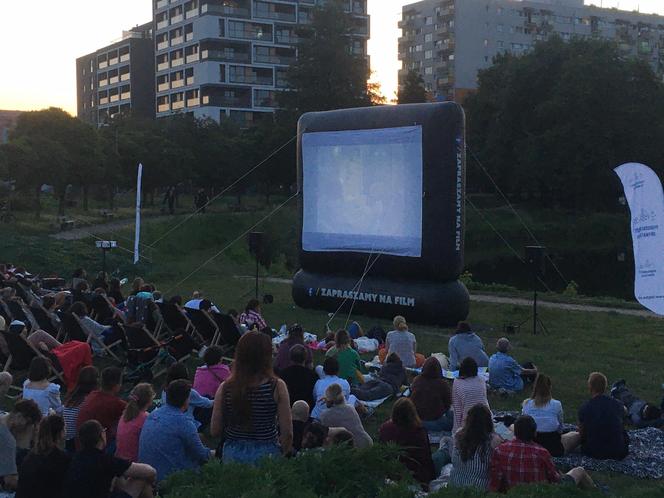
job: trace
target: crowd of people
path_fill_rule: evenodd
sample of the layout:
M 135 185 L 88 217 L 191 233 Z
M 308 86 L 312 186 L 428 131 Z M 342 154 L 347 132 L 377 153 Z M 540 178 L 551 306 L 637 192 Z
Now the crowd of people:
M 596 459 L 624 459 L 630 450 L 625 420 L 638 424 L 661 417 L 661 409 L 634 397 L 623 380 L 615 384 L 608 395 L 608 380 L 597 371 L 588 376 L 589 400 L 578 409 L 578 431 L 563 432 L 563 406 L 553 395 L 552 380 L 531 363 L 519 364 L 511 354 L 512 346 L 507 338 L 498 339 L 495 353 L 489 357 L 482 341 L 467 322 L 461 322 L 448 344 L 448 356 L 438 354 L 427 358 L 417 350 L 417 340 L 403 316 L 394 317 L 394 331 L 371 333 L 380 343 L 381 368 L 372 371 L 355 348 L 354 339 L 365 334 L 357 322 L 328 336 L 322 365 L 316 365 L 313 345 L 306 343 L 303 327 L 295 323 L 288 330 L 288 337 L 274 346 L 274 332 L 263 318 L 259 301 L 251 300 L 241 314 L 233 313 L 240 333 L 230 368 L 224 361 L 224 349 L 215 345 L 200 345 L 201 365 L 191 374 L 185 363 L 175 362 L 168 367 L 161 393 L 149 382 L 133 383 L 128 395 L 123 396 L 124 370 L 113 365 L 100 370 L 90 363 L 81 367 L 71 388 L 53 380 L 49 357 L 36 355 L 30 362 L 21 397 L 8 413 L 0 415 L 0 485 L 20 498 L 55 497 L 150 497 L 173 472 L 197 468 L 214 458 L 253 465 L 263 458 L 294 457 L 338 445 L 354 448 L 372 447 L 374 439 L 365 428 L 367 402 L 396 396 L 389 418 L 380 425 L 376 442 L 395 444 L 403 448 L 401 460 L 424 490 L 444 485 L 502 492 L 522 483 L 544 482 L 590 488 L 595 486 L 591 476 L 580 467 L 563 474 L 557 470 L 551 458 L 577 451 Z M 77 315 L 91 319 L 82 307 L 101 289 L 124 321 L 146 320 L 142 304 L 163 301 L 163 296 L 151 285 L 138 280 L 125 300 L 120 283 L 107 283 L 101 274 L 90 291 L 85 272 L 76 272 L 71 290 L 41 295 L 42 306 L 77 308 Z M 504 394 L 522 392 L 526 387 L 532 390 L 515 420 L 496 422 L 491 411 L 488 390 Z M 197 292 L 183 306 L 181 297 L 169 300 L 187 309 L 222 314 L 222 310 Z M 95 321 L 99 327 L 91 327 L 104 345 L 118 340 L 113 327 Z M 0 373 L 0 396 L 12 386 L 11 372 Z M 10 284 L 19 277 L 0 265 L 1 283 Z M 431 450 L 430 435 L 447 434 L 437 451 Z M 39 334 L 35 348 L 47 341 Z M 448 380 L 444 372 L 453 371 L 454 381 Z

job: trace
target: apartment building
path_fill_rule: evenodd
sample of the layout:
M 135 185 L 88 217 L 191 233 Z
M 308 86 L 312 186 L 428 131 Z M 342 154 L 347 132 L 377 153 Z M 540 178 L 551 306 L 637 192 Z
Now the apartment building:
M 155 118 L 155 94 L 153 22 L 123 32 L 122 39 L 83 57 L 78 58 L 76 62 L 77 84 L 77 114 L 80 119 L 97 126 L 101 126 L 108 122 L 114 115 L 125 114 L 148 118 Z
M 624 54 L 645 59 L 660 75 L 664 70 L 664 16 L 586 6 L 582 0 L 425 0 L 404 6 L 399 27 L 403 30 L 399 41 L 399 58 L 403 63 L 398 77 L 401 83 L 410 69 L 422 74 L 427 90 L 440 99 L 462 101 L 468 93 L 476 88 L 478 71 L 491 65 L 495 55 L 507 51 L 518 54 L 528 51 L 539 41 L 545 40 L 555 32 L 566 41 L 575 36 L 615 40 Z
M 207 117 L 219 121 L 229 118 L 243 126 L 249 126 L 266 117 L 271 117 L 277 105 L 276 94 L 286 86 L 286 70 L 297 58 L 297 25 L 310 23 L 312 9 L 326 0 L 153 0 L 155 45 L 156 95 L 156 116 L 163 117 L 178 113 L 190 113 L 199 118 Z M 369 17 L 367 13 L 367 0 L 344 0 L 346 11 L 352 14 L 355 28 L 352 40 L 352 51 L 366 57 L 369 34 Z

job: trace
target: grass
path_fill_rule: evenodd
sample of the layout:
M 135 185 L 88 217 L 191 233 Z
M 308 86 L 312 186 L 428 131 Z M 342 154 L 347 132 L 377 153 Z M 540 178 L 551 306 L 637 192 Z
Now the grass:
M 567 422 L 575 422 L 577 409 L 587 397 L 585 383 L 588 373 L 595 370 L 603 371 L 611 381 L 624 377 L 636 394 L 650 401 L 661 400 L 661 362 L 664 357 L 664 328 L 659 320 L 605 313 L 574 312 L 543 309 L 540 316 L 548 328 L 548 334 L 532 335 L 526 326 L 512 337 L 515 357 L 521 361 L 532 361 L 553 379 L 555 397 L 562 401 Z M 169 295 L 178 293 L 187 296 L 194 290 L 200 290 L 224 308 L 241 309 L 253 294 L 253 280 L 236 277 L 253 273 L 254 263 L 246 248 L 246 241 L 241 239 L 197 272 L 191 273 L 264 216 L 262 212 L 224 213 L 196 216 L 147 252 L 151 260 L 132 267 L 129 254 L 119 250 L 109 253 L 109 268 L 122 277 L 144 276 Z M 14 261 L 38 272 L 55 271 L 68 276 L 75 267 L 100 268 L 100 257 L 91 239 L 76 241 L 58 241 L 41 234 L 19 232 L 0 240 L 0 259 Z M 264 312 L 269 323 L 277 329 L 282 323 L 302 323 L 308 331 L 321 335 L 330 317 L 323 312 L 298 308 L 292 302 L 289 285 L 261 280 L 260 293 L 274 295 L 274 303 L 266 306 Z M 529 319 L 529 307 L 472 302 L 469 319 L 484 341 L 489 352 L 493 352 L 496 339 L 503 335 L 503 326 Z M 295 239 L 295 210 L 283 210 L 260 227 L 287 250 L 277 256 L 270 270 L 261 269 L 261 276 L 290 277 L 295 249 L 287 243 Z M 661 489 L 661 482 L 636 480 L 622 475 L 598 474 L 598 478 L 612 489 L 615 496 L 657 496 Z M 418 336 L 418 349 L 424 353 L 447 352 L 447 342 L 452 330 L 412 323 L 412 331 Z M 159 238 L 176 222 L 184 219 L 183 214 L 167 222 L 147 223 L 143 234 L 144 243 L 148 245 Z M 524 395 L 506 398 L 491 397 L 490 402 L 494 410 L 518 410 Z M 385 404 L 367 422 L 367 431 L 376 436 L 379 424 L 389 418 L 390 404 Z M 375 324 L 390 329 L 390 321 L 354 316 L 367 329 Z M 345 309 L 330 324 L 330 328 L 344 327 L 347 317 Z M 130 230 L 113 234 L 124 239 L 131 239 Z

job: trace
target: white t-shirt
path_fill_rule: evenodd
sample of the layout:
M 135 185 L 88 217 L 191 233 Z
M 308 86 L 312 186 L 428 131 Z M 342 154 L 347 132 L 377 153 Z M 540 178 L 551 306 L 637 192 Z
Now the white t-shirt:
M 537 431 L 542 433 L 549 432 L 558 432 L 562 430 L 563 422 L 564 419 L 562 405 L 560 401 L 553 399 L 549 401 L 546 405 L 537 408 L 533 399 L 528 399 L 524 404 L 522 410 L 522 414 L 532 416 L 537 425 Z
M 347 402 L 350 395 L 350 385 L 346 380 L 336 376 L 326 375 L 325 377 L 317 381 L 314 386 L 313 394 L 315 405 L 311 413 L 311 418 L 320 419 L 321 413 L 327 409 L 324 399 L 323 400 L 327 387 L 333 384 L 339 384 L 345 397 Z

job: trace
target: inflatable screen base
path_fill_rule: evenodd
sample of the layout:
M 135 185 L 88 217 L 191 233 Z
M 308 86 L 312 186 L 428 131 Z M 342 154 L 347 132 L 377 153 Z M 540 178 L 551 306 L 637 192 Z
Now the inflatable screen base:
M 469 294 L 465 286 L 459 281 L 435 282 L 420 280 L 398 281 L 387 278 L 375 277 L 365 277 L 358 291 L 358 278 L 354 276 L 332 275 L 317 273 L 300 270 L 293 278 L 293 298 L 297 306 L 334 312 L 345 302 L 339 313 L 348 313 L 354 299 L 353 313 L 391 319 L 397 315 L 404 315 L 408 321 L 448 326 L 456 325 L 458 321 L 466 320 L 469 310 Z

